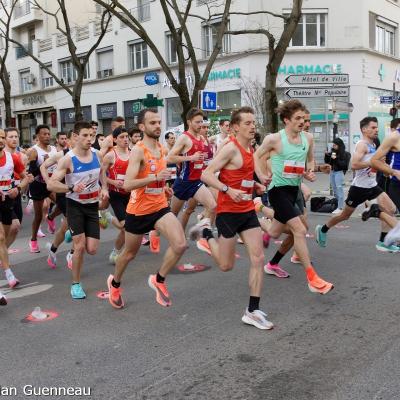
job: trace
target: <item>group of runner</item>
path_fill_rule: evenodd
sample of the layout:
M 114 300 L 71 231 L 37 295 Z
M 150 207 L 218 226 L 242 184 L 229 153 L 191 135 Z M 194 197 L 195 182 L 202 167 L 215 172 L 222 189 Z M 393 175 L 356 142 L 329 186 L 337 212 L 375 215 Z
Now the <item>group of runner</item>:
M 48 248 L 48 265 L 54 269 L 57 264 L 56 251 L 63 241 L 72 242 L 67 258 L 68 267 L 72 270 L 71 297 L 78 300 L 87 297 L 81 282 L 84 253 L 95 254 L 99 245 L 100 227 L 112 223 L 118 231 L 109 261 L 115 264 L 114 273 L 107 278 L 110 305 L 119 310 L 124 307 L 121 282 L 128 264 L 135 258 L 141 246 L 149 243 L 151 252 L 160 252 L 160 234 L 169 244 L 158 271 L 148 276 L 148 286 L 154 290 L 157 303 L 166 307 L 173 304 L 165 281 L 188 247 L 185 231 L 191 216 L 199 203 L 204 207 L 196 222 L 188 231 L 189 239 L 195 241 L 199 249 L 210 254 L 221 270 L 226 272 L 234 268 L 236 242 L 243 242 L 249 256 L 249 301 L 242 317 L 243 322 L 261 329 L 271 329 L 273 325 L 259 306 L 265 272 L 284 279 L 290 275 L 278 263 L 293 248 L 292 262 L 303 264 L 308 289 L 313 293 L 326 294 L 333 288 L 333 284 L 321 278 L 310 258 L 306 240 L 308 225 L 305 203 L 312 194 L 302 180 L 315 181 L 315 171 L 329 173 L 330 165 L 315 165 L 313 135 L 309 133 L 310 115 L 304 105 L 295 99 L 282 104 L 277 111 L 284 127 L 277 133 L 267 135 L 259 146 L 254 145 L 256 127 L 254 111 L 249 106 L 232 111 L 231 120 L 220 120 L 220 134 L 209 139 L 207 118 L 200 109 L 191 109 L 187 115 L 187 130 L 176 139 L 172 132 L 165 135 L 166 146 L 160 144 L 161 119 L 156 109 L 144 109 L 138 114 L 137 130 L 128 132 L 124 127 L 123 119 L 113 121 L 112 133 L 99 143 L 99 150 L 92 148 L 96 126 L 88 122 L 77 122 L 62 148 L 57 149 L 50 145 L 50 129 L 43 124 L 36 129 L 37 142 L 24 156 L 17 152 L 18 130 L 9 127 L 0 136 L 0 218 L 0 260 L 10 287 L 15 287 L 19 283 L 10 269 L 7 250 L 15 237 L 22 219 L 21 193 L 29 184 L 29 196 L 33 202 L 34 217 L 29 245 L 31 252 L 39 252 L 37 234 L 46 209 L 49 228 L 55 231 L 54 218 L 63 213 L 63 221 Z M 363 137 L 356 146 L 352 161 L 355 176 L 343 211 L 316 229 L 316 241 L 325 248 L 328 229 L 349 217 L 358 205 L 377 199 L 362 215 L 363 221 L 375 216 L 383 221 L 377 249 L 390 252 L 400 251 L 396 244 L 400 239 L 400 226 L 395 217 L 396 207 L 388 195 L 376 185 L 376 169 L 400 183 L 400 134 L 394 131 L 376 151 L 374 140 L 377 136 L 377 122 L 368 116 L 359 123 Z M 281 246 L 269 262 L 265 263 L 264 250 L 270 238 L 277 238 L 286 235 Z M 381 161 L 390 152 L 390 164 Z M 6 297 L 0 293 L 0 304 L 6 304 Z M 47 198 L 55 205 L 50 212 Z M 115 216 L 107 211 L 110 204 Z M 214 237 L 214 225 L 219 237 Z

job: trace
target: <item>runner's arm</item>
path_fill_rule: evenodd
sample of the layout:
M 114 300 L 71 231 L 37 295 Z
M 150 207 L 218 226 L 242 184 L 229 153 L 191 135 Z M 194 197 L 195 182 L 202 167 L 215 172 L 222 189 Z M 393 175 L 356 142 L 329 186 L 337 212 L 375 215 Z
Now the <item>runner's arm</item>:
M 372 168 L 382 172 L 387 175 L 393 175 L 396 171 L 383 161 L 387 155 L 396 144 L 399 137 L 397 131 L 395 134 L 391 134 L 386 138 L 383 141 L 372 158 L 371 159 L 371 164 Z
M 47 169 L 48 168 L 58 163 L 58 162 L 64 155 L 63 151 L 59 152 L 47 159 L 41 164 L 39 168 L 42 176 L 45 182 L 47 183 L 50 177 L 49 176 Z
M 176 142 L 172 148 L 169 152 L 167 158 L 167 163 L 173 163 L 171 164 L 181 163 L 187 161 L 195 161 L 195 159 L 194 155 L 190 156 L 182 156 L 181 154 L 186 152 L 190 147 L 189 138 L 185 135 L 181 135 L 176 141 Z
M 101 151 L 97 151 L 97 155 L 99 159 L 100 165 L 100 171 L 99 180 L 101 184 L 101 190 L 103 193 L 103 197 L 108 197 L 108 185 L 106 173 L 107 170 L 103 167 L 103 157 L 100 152 Z
M 268 161 L 270 158 L 270 152 L 276 148 L 276 144 L 277 136 L 274 134 L 268 134 L 264 139 L 262 143 L 258 148 L 254 154 L 254 162 L 255 172 L 261 183 L 265 185 L 270 181 L 270 173 Z
M 101 143 L 99 152 L 100 152 L 101 155 L 104 156 L 111 150 L 114 145 L 112 133 L 111 135 L 106 136 L 102 143 Z
M 351 166 L 353 170 L 358 170 L 366 168 L 371 167 L 371 165 L 370 161 L 367 162 L 361 161 L 367 152 L 367 145 L 361 142 L 356 145 L 355 151 L 352 158 Z
M 102 167 L 106 172 L 113 166 L 114 162 L 114 156 L 113 152 L 108 152 L 103 158 Z M 107 175 L 106 178 L 107 183 L 115 186 L 116 185 L 116 181 L 112 179 L 110 179 Z
M 47 189 L 52 192 L 61 193 L 66 193 L 70 191 L 68 185 L 59 182 L 64 179 L 67 172 L 67 170 L 71 168 L 71 158 L 68 156 L 64 156 L 58 161 L 58 166 L 53 175 L 49 179 L 47 183 Z
M 308 171 L 309 170 L 314 171 L 315 169 L 314 147 L 314 141 L 313 137 L 310 133 L 306 133 L 309 144 L 309 147 L 307 155 L 307 163 L 306 167 Z

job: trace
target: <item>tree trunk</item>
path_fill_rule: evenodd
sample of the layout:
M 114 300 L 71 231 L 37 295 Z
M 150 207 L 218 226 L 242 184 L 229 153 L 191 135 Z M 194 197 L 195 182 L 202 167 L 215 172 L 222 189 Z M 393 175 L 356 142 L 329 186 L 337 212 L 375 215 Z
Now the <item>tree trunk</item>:
M 82 89 L 83 77 L 78 76 L 74 86 L 72 98 L 73 106 L 74 104 L 75 120 L 76 122 L 83 121 L 83 116 L 81 104 L 81 93 Z
M 266 129 L 266 133 L 274 133 L 278 131 L 278 116 L 275 110 L 278 106 L 278 101 L 276 92 L 276 88 L 277 72 L 272 69 L 274 68 L 270 65 L 267 65 L 266 71 L 265 88 L 264 98 L 265 100 L 265 107 Z
M 9 78 L 7 69 L 5 67 L 2 75 L 1 80 L 3 88 L 4 98 L 3 97 L 5 108 L 5 126 L 7 127 L 11 127 L 12 118 L 11 103 L 11 86 Z

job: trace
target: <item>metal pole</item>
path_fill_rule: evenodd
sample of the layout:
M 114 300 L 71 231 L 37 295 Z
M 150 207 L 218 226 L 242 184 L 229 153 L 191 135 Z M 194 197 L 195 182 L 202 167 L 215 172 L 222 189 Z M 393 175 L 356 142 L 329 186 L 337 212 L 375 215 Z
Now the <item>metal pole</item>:
M 393 102 L 392 106 L 394 110 L 396 107 L 396 84 L 397 83 L 393 82 L 393 95 L 392 93 Z M 397 116 L 397 111 L 396 109 L 396 113 L 393 113 L 392 120 L 394 120 Z

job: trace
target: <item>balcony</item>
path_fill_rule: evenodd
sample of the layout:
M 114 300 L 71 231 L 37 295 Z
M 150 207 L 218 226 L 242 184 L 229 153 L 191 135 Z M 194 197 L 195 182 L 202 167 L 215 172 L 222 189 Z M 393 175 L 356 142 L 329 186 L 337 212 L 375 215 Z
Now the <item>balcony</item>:
M 52 42 L 52 38 L 46 38 L 48 39 L 39 40 L 39 52 L 43 52 L 52 49 L 53 45 Z
M 43 12 L 39 9 L 32 6 L 29 1 L 23 1 L 16 5 L 14 9 L 14 17 L 10 27 L 15 28 L 19 28 L 28 24 L 38 21 L 43 21 Z
M 25 49 L 28 49 L 28 51 L 32 52 L 32 45 L 31 43 L 27 45 L 25 45 L 22 47 L 20 46 L 16 47 L 16 59 L 20 59 L 28 56 L 28 54 Z

